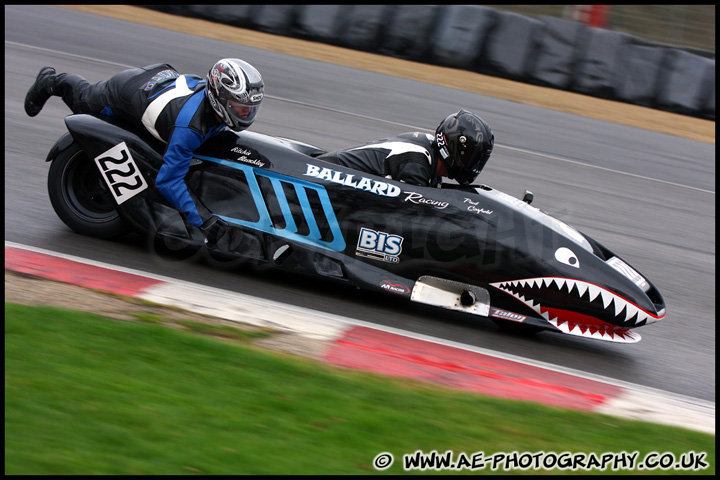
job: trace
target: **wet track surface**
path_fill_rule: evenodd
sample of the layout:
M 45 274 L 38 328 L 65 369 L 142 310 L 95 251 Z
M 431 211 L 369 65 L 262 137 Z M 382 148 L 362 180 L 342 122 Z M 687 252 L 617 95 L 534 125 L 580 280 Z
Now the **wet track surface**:
M 399 78 L 339 66 L 54 7 L 38 6 L 5 6 L 5 236 L 6 240 L 334 313 L 621 380 L 707 400 L 715 399 L 715 146 L 643 130 Z M 664 321 L 636 330 L 644 339 L 635 345 L 619 345 L 547 333 L 528 338 L 500 332 L 490 320 L 470 318 L 416 305 L 397 304 L 394 297 L 368 293 L 343 286 L 199 258 L 189 263 L 160 258 L 138 237 L 132 235 L 120 241 L 103 241 L 76 235 L 57 218 L 47 197 L 45 155 L 64 131 L 63 119 L 69 112 L 58 98 L 52 98 L 37 118 L 27 118 L 21 106 L 26 90 L 43 64 L 99 81 L 129 66 L 168 62 L 182 72 L 203 74 L 218 57 L 239 56 L 256 66 L 265 77 L 267 98 L 252 130 L 287 137 L 333 149 L 417 129 L 431 132 L 444 116 L 463 107 L 479 113 L 492 125 L 498 145 L 481 178 L 482 182 L 518 197 L 528 188 L 536 195 L 533 205 L 582 230 L 610 248 L 651 279 L 665 297 L 668 312 Z

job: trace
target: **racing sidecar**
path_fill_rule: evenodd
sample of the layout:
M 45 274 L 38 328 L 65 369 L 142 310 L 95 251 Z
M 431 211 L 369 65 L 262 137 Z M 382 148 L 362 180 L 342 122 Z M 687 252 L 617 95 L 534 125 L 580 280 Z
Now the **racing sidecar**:
M 325 150 L 306 144 L 250 131 L 237 133 L 226 131 L 197 150 L 186 181 L 202 213 L 218 215 L 233 227 L 214 248 L 215 253 L 254 261 L 397 296 L 404 299 L 489 318 L 502 326 L 529 331 L 545 330 L 613 342 L 634 343 L 641 338 L 633 329 L 665 317 L 664 299 L 651 281 L 600 243 L 528 203 L 485 185 L 418 187 L 356 171 L 315 158 Z M 131 229 L 157 238 L 201 249 L 204 239 L 199 229 L 188 225 L 154 188 L 156 174 L 162 163 L 162 146 L 149 136 L 119 124 L 88 115 L 71 115 L 65 119 L 69 132 L 58 141 L 46 159 L 52 161 L 48 182 L 50 197 L 57 214 L 69 226 L 82 234 L 104 237 L 117 236 Z

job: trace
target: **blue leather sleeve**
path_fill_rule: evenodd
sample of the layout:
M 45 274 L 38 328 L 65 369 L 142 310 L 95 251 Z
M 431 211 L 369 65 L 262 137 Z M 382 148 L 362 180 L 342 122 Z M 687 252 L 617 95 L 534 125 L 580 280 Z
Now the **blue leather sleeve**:
M 156 178 L 156 187 L 165 198 L 177 209 L 185 214 L 188 223 L 199 227 L 203 223 L 195 204 L 187 189 L 184 179 L 188 172 L 193 153 L 204 141 L 222 131 L 224 124 L 214 129 L 204 136 L 189 126 L 193 117 L 201 107 L 206 92 L 202 90 L 195 93 L 183 106 L 176 118 L 173 132 L 168 142 L 168 146 L 164 156 L 164 162 Z
M 177 209 L 185 214 L 188 223 L 200 227 L 203 222 L 189 193 L 184 178 L 188 172 L 193 153 L 204 141 L 203 137 L 197 132 L 189 128 L 176 126 L 168 144 L 163 163 L 156 178 L 156 187 L 165 198 Z

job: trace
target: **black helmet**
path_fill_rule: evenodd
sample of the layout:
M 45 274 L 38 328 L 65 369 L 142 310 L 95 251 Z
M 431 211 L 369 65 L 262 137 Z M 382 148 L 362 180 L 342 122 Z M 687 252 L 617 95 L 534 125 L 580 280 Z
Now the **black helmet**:
M 226 58 L 215 63 L 207 75 L 207 97 L 211 106 L 224 123 L 232 130 L 239 131 L 248 128 L 254 121 L 263 99 L 264 93 L 264 84 L 260 74 L 251 64 L 236 58 Z
M 454 179 L 459 183 L 464 185 L 472 183 L 486 164 L 492 152 L 494 141 L 494 136 L 489 126 L 479 116 L 462 109 L 456 113 L 448 116 L 438 127 L 436 131 L 436 140 L 441 159 L 447 168 L 449 178 Z

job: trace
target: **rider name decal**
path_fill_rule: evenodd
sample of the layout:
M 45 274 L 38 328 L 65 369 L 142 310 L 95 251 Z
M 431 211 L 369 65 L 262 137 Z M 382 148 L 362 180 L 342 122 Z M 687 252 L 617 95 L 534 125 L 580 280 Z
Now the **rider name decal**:
M 465 204 L 470 204 L 467 208 L 468 211 L 473 212 L 477 214 L 492 214 L 494 210 L 487 210 L 483 208 L 478 208 L 479 202 L 475 202 L 468 198 L 465 198 L 464 201 Z
M 253 152 L 249 150 L 237 147 L 232 147 L 231 152 L 239 155 L 236 161 L 256 166 L 261 168 L 265 168 L 268 162 L 262 159 L 256 158 L 252 158 Z
M 100 170 L 104 179 L 117 203 L 121 204 L 149 187 L 134 161 L 125 142 L 123 142 L 108 150 L 94 159 Z
M 401 189 L 394 185 L 385 182 L 377 181 L 364 177 L 356 180 L 355 175 L 316 166 L 307 163 L 307 170 L 304 175 L 336 183 L 350 187 L 367 191 L 381 196 L 396 197 L 401 193 Z

